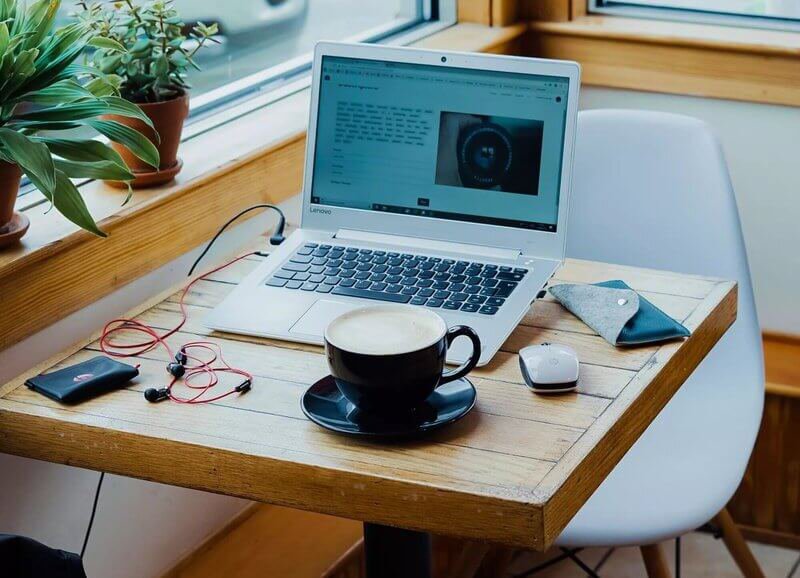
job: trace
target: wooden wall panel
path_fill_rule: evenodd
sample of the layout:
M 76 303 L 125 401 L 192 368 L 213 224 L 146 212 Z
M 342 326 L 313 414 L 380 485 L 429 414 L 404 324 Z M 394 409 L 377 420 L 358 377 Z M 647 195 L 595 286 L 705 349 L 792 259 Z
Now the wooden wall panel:
M 761 428 L 755 448 L 742 483 L 729 505 L 729 509 L 737 523 L 745 527 L 752 538 L 800 548 L 800 399 L 767 393 Z
M 520 9 L 523 19 L 531 21 L 548 21 L 563 22 L 571 19 L 570 8 L 571 7 L 570 0 L 519 0 Z
M 567 31 L 558 23 L 531 22 L 532 32 L 529 36 L 529 54 L 542 57 L 575 60 L 582 65 L 582 84 L 706 97 L 789 105 L 800 105 L 800 67 L 796 56 L 777 54 L 758 54 L 722 49 L 700 49 L 691 46 L 587 35 L 580 31 Z
M 763 340 L 765 361 L 766 379 L 769 388 L 776 392 L 776 386 L 782 386 L 781 391 L 788 395 L 800 396 L 800 336 L 773 333 L 765 331 Z
M 301 187 L 305 136 L 297 136 L 278 146 L 235 163 L 221 174 L 201 179 L 188 185 L 174 198 L 138 213 L 123 214 L 105 221 L 103 227 L 109 235 L 106 239 L 80 234 L 80 242 L 56 258 L 49 259 L 42 268 L 37 263 L 0 278 L 0 300 L 7 323 L 0 323 L 0 350 L 76 311 L 197 246 L 212 236 L 218 229 L 224 217 L 256 203 L 277 203 L 297 193 Z M 87 278 L 87 264 L 91 264 L 91 269 Z
M 458 14 L 458 19 L 460 23 L 474 23 L 489 26 L 492 22 L 492 4 L 491 0 L 458 0 L 457 8 Z
M 492 0 L 491 8 L 492 12 L 491 20 L 492 26 L 508 26 L 522 20 L 523 4 L 522 0 Z

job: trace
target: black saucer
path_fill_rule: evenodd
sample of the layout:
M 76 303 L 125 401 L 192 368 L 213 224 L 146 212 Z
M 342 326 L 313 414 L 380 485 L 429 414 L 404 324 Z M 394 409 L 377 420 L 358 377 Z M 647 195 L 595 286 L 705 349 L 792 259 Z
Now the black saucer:
M 335 384 L 333 377 L 329 375 L 316 382 L 306 391 L 301 400 L 302 411 L 312 421 L 325 428 L 339 433 L 363 437 L 384 438 L 395 438 L 414 437 L 453 423 L 465 415 L 475 406 L 476 390 L 468 379 L 462 378 L 439 387 L 418 407 L 406 414 L 394 416 L 369 415 L 359 410 L 345 399 Z

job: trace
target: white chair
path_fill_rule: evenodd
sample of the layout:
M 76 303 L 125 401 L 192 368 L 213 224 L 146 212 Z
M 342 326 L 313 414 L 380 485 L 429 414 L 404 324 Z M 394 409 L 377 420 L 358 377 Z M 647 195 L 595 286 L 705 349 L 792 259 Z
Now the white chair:
M 725 541 L 744 575 L 750 577 L 763 575 L 724 507 L 741 481 L 758 431 L 763 406 L 764 380 L 761 341 L 747 260 L 734 195 L 720 145 L 704 122 L 680 115 L 626 110 L 593 110 L 580 113 L 567 244 L 567 256 L 734 279 L 740 284 L 737 321 L 563 531 L 556 544 L 566 547 L 639 545 L 651 578 L 668 574 L 658 543 L 696 529 L 714 518 L 723 528 Z

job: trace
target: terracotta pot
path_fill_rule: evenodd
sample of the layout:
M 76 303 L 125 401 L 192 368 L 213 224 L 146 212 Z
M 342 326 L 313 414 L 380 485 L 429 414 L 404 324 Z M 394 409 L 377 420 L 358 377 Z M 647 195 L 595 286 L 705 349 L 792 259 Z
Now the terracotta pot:
M 151 186 L 171 181 L 178 173 L 182 165 L 177 157 L 184 122 L 189 113 L 189 95 L 185 94 L 167 101 L 152 103 L 136 103 L 152 121 L 160 140 L 156 136 L 153 130 L 140 120 L 116 115 L 103 116 L 108 120 L 114 120 L 137 130 L 149 138 L 157 147 L 160 155 L 160 165 L 158 171 L 132 154 L 128 148 L 116 143 L 111 143 L 113 147 L 122 157 L 128 166 L 137 176 L 132 186 Z M 115 181 L 110 184 L 120 184 Z
M 9 223 L 14 215 L 14 208 L 21 179 L 22 173 L 18 165 L 0 161 L 0 230 L 5 225 Z
M 28 217 L 21 213 L 13 212 L 19 188 L 22 173 L 18 165 L 0 161 L 0 248 L 13 244 L 25 235 L 30 225 Z

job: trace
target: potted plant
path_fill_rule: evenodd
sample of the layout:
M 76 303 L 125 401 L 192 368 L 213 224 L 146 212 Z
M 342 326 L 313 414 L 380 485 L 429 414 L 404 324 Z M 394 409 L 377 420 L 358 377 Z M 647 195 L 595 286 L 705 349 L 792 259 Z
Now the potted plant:
M 95 223 L 71 178 L 94 178 L 130 181 L 134 176 L 118 153 L 101 141 L 58 134 L 79 127 L 87 127 L 104 135 L 113 142 L 124 144 L 141 161 L 154 166 L 159 164 L 158 152 L 151 142 L 137 131 L 115 120 L 102 120 L 103 115 L 113 114 L 147 123 L 149 119 L 136 107 L 117 95 L 118 79 L 75 63 L 87 46 L 106 44 L 104 39 L 94 39 L 91 27 L 85 22 L 76 22 L 53 31 L 53 24 L 61 0 L 38 0 L 28 7 L 20 0 L 0 0 L 0 246 L 16 241 L 26 232 L 29 223 L 26 217 L 13 211 L 22 174 L 26 175 L 58 211 L 75 224 L 97 235 L 106 236 Z
M 219 31 L 216 24 L 208 26 L 200 23 L 192 28 L 188 37 L 184 34 L 186 28 L 170 0 L 157 0 L 138 3 L 130 0 L 100 3 L 79 2 L 80 16 L 92 27 L 97 38 L 104 41 L 92 55 L 90 64 L 105 74 L 112 74 L 121 78 L 120 91 L 122 97 L 139 106 L 152 122 L 153 130 L 136 119 L 110 117 L 144 132 L 159 149 L 160 165 L 156 171 L 141 162 L 122 145 L 114 147 L 131 167 L 136 176 L 133 187 L 161 184 L 173 179 L 183 167 L 177 153 L 184 122 L 189 110 L 189 85 L 185 78 L 189 67 L 199 68 L 192 57 L 209 42 L 218 42 L 213 36 Z

